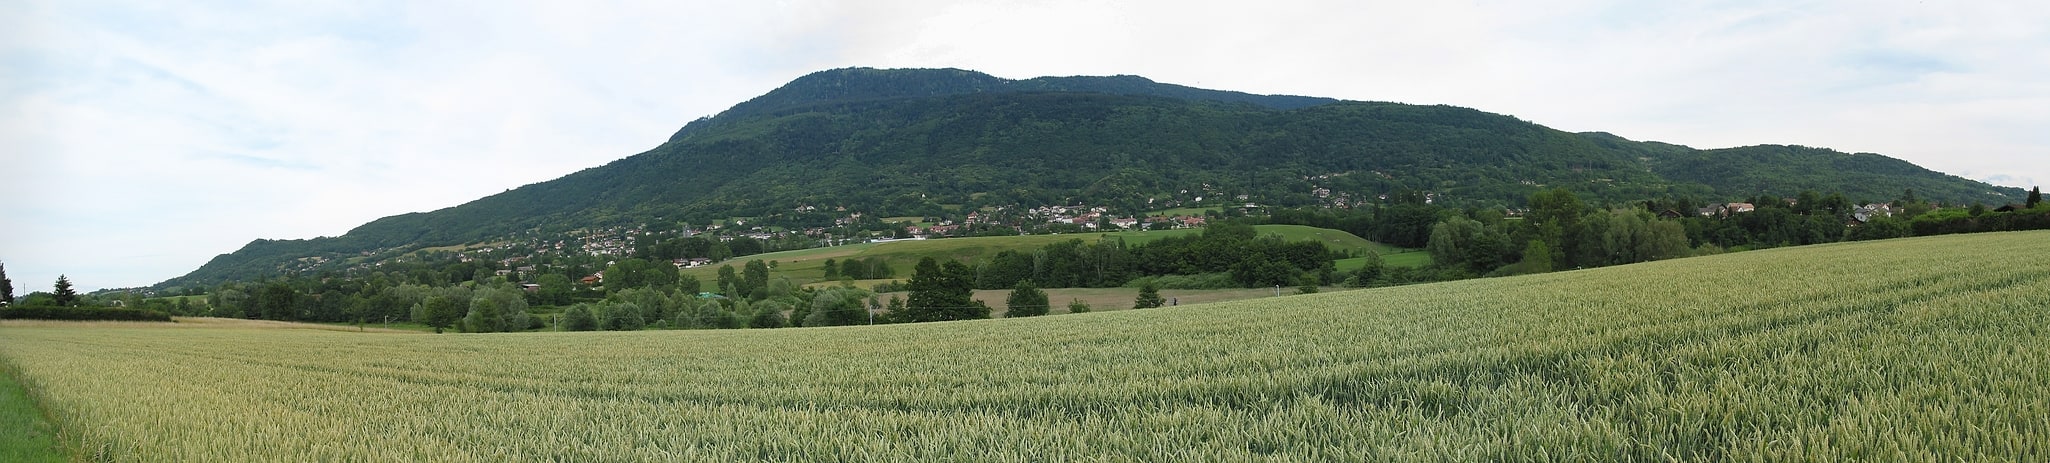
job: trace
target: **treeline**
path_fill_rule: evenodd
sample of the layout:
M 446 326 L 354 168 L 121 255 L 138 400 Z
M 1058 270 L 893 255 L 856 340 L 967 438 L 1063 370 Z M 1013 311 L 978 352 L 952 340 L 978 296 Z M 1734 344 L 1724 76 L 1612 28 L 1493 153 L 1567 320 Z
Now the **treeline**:
M 2050 206 L 2042 206 L 2039 189 L 2031 191 L 2027 203 L 1991 208 L 1984 205 L 1942 209 L 1916 198 L 1912 189 L 1888 204 L 1855 204 L 1840 194 L 1802 193 L 1790 199 L 1764 195 L 1748 198 L 1742 209 L 1718 208 L 1687 199 L 1643 201 L 1612 208 L 1586 204 L 1568 190 L 1554 189 L 1533 194 L 1522 217 L 1513 218 L 1495 209 L 1442 209 L 1413 203 L 1358 212 L 1333 210 L 1278 210 L 1267 221 L 1341 228 L 1359 234 L 1388 237 L 1405 235 L 1426 214 L 1438 217 L 1423 245 L 1435 261 L 1432 267 L 1421 269 L 1389 268 L 1376 256 L 1369 256 L 1366 265 L 1345 279 L 1350 286 L 1370 286 L 1547 272 L 1555 270 L 1597 267 L 1744 250 L 1835 242 L 1977 232 L 2050 229 Z
M 975 265 L 969 281 L 974 289 L 1010 289 L 1025 281 L 1036 287 L 1121 287 L 1143 277 L 1210 275 L 1227 275 L 1232 286 L 1247 287 L 1299 284 L 1304 281 L 1335 282 L 1334 260 L 1344 257 L 1313 241 L 1288 242 L 1275 235 L 1260 236 L 1251 224 L 1240 222 L 1220 222 L 1207 227 L 1199 234 L 1169 237 L 1139 245 L 1127 245 L 1123 240 L 1105 240 L 1092 243 L 1077 239 L 1048 245 L 1032 251 L 1004 250 Z
M 135 303 L 141 298 L 130 297 L 107 299 L 76 293 L 67 275 L 60 275 L 49 292 L 37 291 L 16 299 L 12 280 L 7 277 L 4 264 L 0 264 L 0 319 L 31 319 L 77 321 L 95 320 L 118 321 L 171 321 L 170 315 L 161 310 L 152 310 Z
M 1265 217 L 1217 221 L 1200 233 L 1130 245 L 1121 240 L 1071 240 L 1028 251 L 1003 251 L 979 262 L 920 262 L 910 282 L 873 290 L 851 287 L 806 288 L 775 272 L 776 262 L 756 260 L 719 268 L 716 281 L 700 282 L 664 260 L 629 258 L 606 262 L 578 262 L 529 276 L 481 262 L 417 262 L 357 277 L 328 274 L 219 285 L 206 296 L 146 299 L 123 295 L 125 306 L 185 315 L 301 321 L 375 323 L 412 322 L 443 330 L 483 332 L 547 329 L 662 329 L 758 328 L 928 321 L 988 317 L 989 306 L 968 296 L 975 290 L 1069 287 L 1157 286 L 1202 281 L 1214 286 L 1376 286 L 1596 267 L 1760 248 L 1939 234 L 2050 228 L 2050 210 L 2033 191 L 2027 204 L 1944 208 L 1916 199 L 1911 191 L 1886 204 L 1857 204 L 1837 194 L 1802 193 L 1790 199 L 1767 196 L 1748 198 L 1748 207 L 1700 213 L 1707 204 L 1680 198 L 1611 205 L 1589 204 L 1565 189 L 1533 193 L 1525 210 L 1442 208 L 1414 195 L 1385 206 L 1359 209 L 1282 209 Z M 1337 228 L 1393 244 L 1423 247 L 1434 263 L 1420 268 L 1390 266 L 1370 252 L 1359 270 L 1337 273 L 1333 261 L 1343 257 L 1314 242 L 1289 242 L 1256 233 L 1253 221 Z M 887 261 L 875 257 L 832 261 L 826 265 L 826 279 L 877 279 L 895 276 Z M 1049 304 L 1034 301 L 1026 292 L 1019 314 L 1043 313 Z M 604 278 L 588 285 L 570 277 L 601 268 Z M 911 290 L 910 300 L 881 300 L 876 292 Z M 36 293 L 28 301 L 57 299 L 54 293 Z

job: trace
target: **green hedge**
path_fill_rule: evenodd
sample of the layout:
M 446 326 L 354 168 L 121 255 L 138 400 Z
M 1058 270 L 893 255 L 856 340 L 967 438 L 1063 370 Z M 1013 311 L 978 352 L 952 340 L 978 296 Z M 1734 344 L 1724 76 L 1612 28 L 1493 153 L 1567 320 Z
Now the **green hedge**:
M 0 310 L 0 319 L 29 319 L 78 321 L 93 320 L 132 321 L 171 321 L 171 316 L 162 312 L 148 310 L 124 308 L 73 308 L 51 307 L 14 307 Z

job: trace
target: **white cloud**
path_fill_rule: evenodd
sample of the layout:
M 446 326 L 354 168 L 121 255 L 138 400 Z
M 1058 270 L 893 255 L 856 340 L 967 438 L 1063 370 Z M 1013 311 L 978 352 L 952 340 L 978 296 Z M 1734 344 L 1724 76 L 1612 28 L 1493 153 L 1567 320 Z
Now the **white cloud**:
M 2050 48 L 2050 8 L 2024 2 L 1635 2 L 1592 0 L 1548 2 L 1099 2 L 1070 0 L 841 2 L 836 1 L 599 3 L 504 2 L 485 5 L 410 2 L 96 3 L 43 1 L 0 3 L 0 120 L 0 257 L 24 292 L 67 272 L 84 287 L 145 285 L 179 274 L 253 239 L 331 236 L 380 216 L 439 209 L 653 148 L 679 126 L 819 69 L 849 66 L 968 68 L 1006 77 L 1127 74 L 1207 88 L 1475 107 L 1573 131 L 1595 130 L 1704 147 L 1789 143 L 1884 153 L 1958 175 L 2024 185 L 2050 178 L 2037 155 L 2050 146 Z

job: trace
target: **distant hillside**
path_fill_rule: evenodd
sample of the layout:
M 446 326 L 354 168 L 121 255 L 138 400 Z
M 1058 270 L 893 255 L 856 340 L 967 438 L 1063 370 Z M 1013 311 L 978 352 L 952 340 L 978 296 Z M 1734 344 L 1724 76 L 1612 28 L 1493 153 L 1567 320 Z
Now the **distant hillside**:
M 834 215 L 793 213 L 803 206 L 881 216 L 913 216 L 988 206 L 1090 204 L 1130 213 L 1165 204 L 1294 206 L 1375 204 L 1384 193 L 1425 192 L 1440 204 L 1515 207 L 1540 188 L 1563 187 L 1592 200 L 1619 201 L 1674 196 L 1723 201 L 1763 193 L 1791 195 L 1802 190 L 1841 191 L 1854 200 L 1887 201 L 1912 188 L 1922 198 L 1954 203 L 2019 201 L 2023 191 L 1947 176 L 1879 155 L 1848 155 L 1820 149 L 1768 146 L 1703 151 L 1676 145 L 1631 141 L 1614 135 L 1565 133 L 1511 117 L 1464 108 L 1246 94 L 1163 84 L 1134 76 L 1003 79 L 963 70 L 884 70 L 856 68 L 817 72 L 709 118 L 693 121 L 653 150 L 448 209 L 382 218 L 333 238 L 256 242 L 162 285 L 203 284 L 273 275 L 297 261 L 339 262 L 394 250 L 490 241 L 510 236 L 636 224 L 706 224 L 731 218 L 784 216 L 797 224 L 832 223 Z

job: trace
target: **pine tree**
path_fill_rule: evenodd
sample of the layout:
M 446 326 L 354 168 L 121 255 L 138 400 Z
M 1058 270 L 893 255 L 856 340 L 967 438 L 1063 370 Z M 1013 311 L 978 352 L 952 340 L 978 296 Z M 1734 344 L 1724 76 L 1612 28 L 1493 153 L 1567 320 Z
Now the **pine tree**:
M 11 280 L 6 277 L 4 264 L 0 264 L 0 306 L 10 306 L 14 304 L 15 299 Z
M 1135 301 L 1134 308 L 1137 309 L 1156 308 L 1163 305 L 1165 301 L 1159 293 L 1157 286 L 1149 282 L 1143 285 Z
M 57 306 L 68 307 L 76 303 L 78 295 L 74 290 L 71 283 L 66 276 L 60 274 L 54 285 L 53 298 Z
M 2038 187 L 2033 187 L 2027 197 L 2026 208 L 2032 209 L 2038 206 L 2042 202 L 2042 198 L 2039 185 Z M 4 284 L 4 279 L 0 279 L 0 284 Z M 0 273 L 0 277 L 4 277 L 4 273 Z

